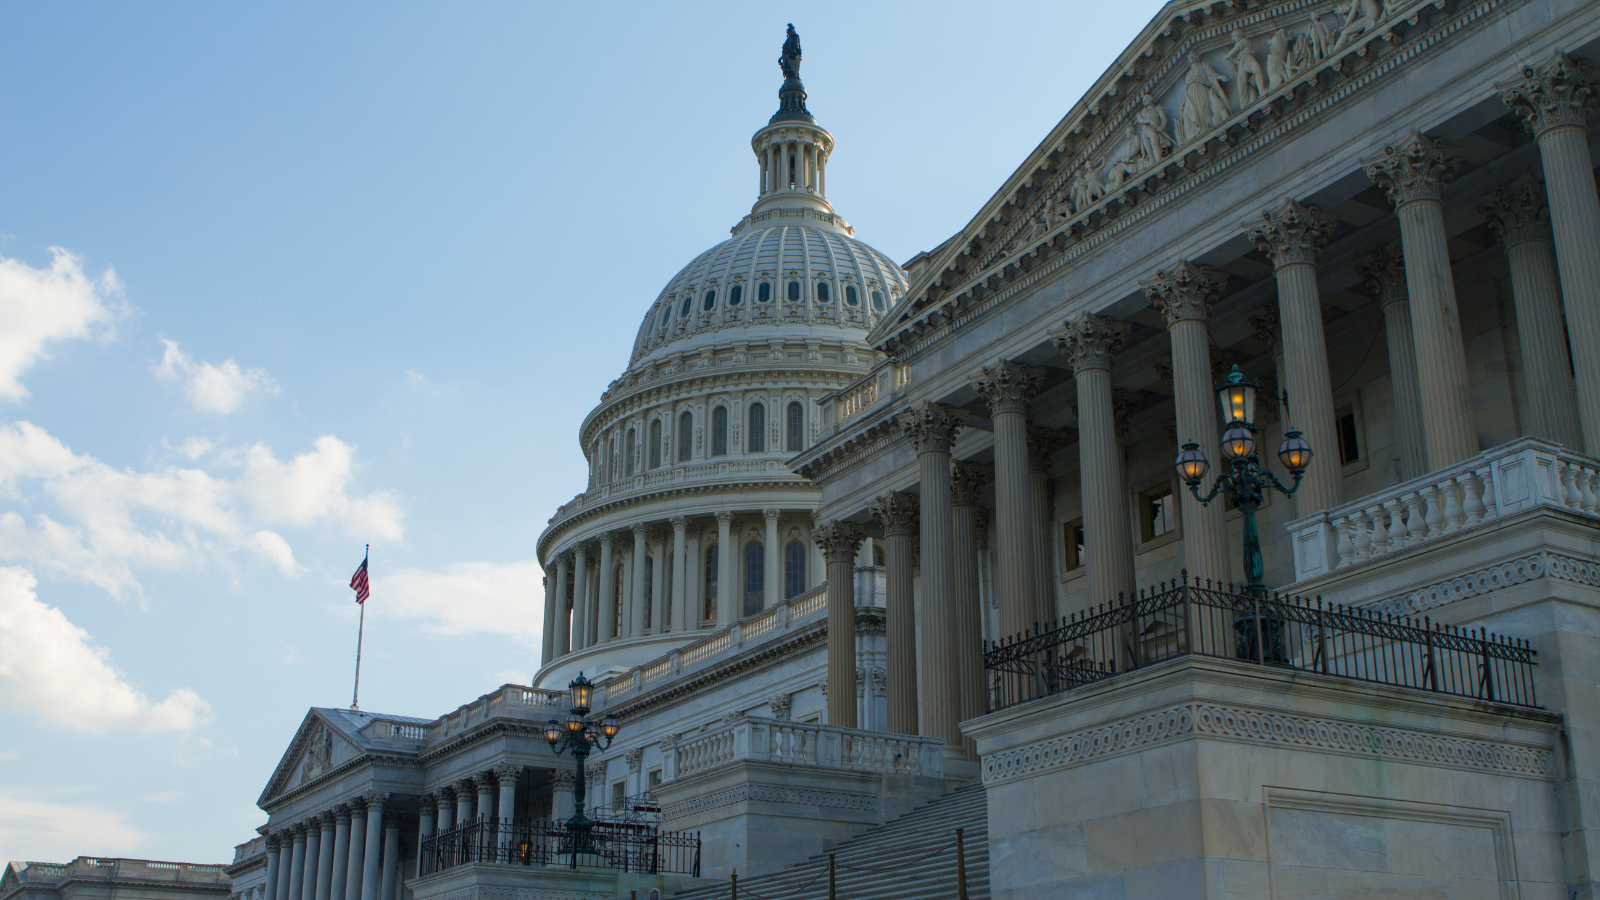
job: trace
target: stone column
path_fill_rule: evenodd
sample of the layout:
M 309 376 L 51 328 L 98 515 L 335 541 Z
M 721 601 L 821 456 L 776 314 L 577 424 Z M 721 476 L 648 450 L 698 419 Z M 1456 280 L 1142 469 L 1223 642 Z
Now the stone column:
M 571 612 L 567 604 L 567 587 L 570 570 L 569 556 L 562 554 L 557 559 L 555 634 L 553 653 L 554 658 L 559 658 L 571 652 Z
M 732 535 L 732 513 L 728 511 L 720 511 L 715 514 L 718 525 L 718 572 L 717 623 L 719 627 L 727 627 L 740 617 L 734 599 L 737 595 L 733 585 L 732 565 L 734 557 Z
M 481 826 L 477 846 L 484 852 L 494 845 L 488 831 L 496 817 L 494 803 L 499 780 L 492 774 L 482 773 L 474 777 L 477 792 L 476 820 Z
M 1135 567 L 1126 486 L 1121 476 L 1121 451 L 1117 437 L 1111 373 L 1112 361 L 1128 337 L 1130 325 L 1085 313 L 1067 323 L 1067 329 L 1054 340 L 1073 370 L 1078 403 L 1079 474 L 1085 545 L 1087 589 L 1089 606 L 1115 601 L 1119 595 L 1135 595 Z
M 305 857 L 302 875 L 303 882 L 300 896 L 305 900 L 315 900 L 320 862 L 321 834 L 321 815 L 314 815 L 308 820 L 306 829 Z
M 541 638 L 541 666 L 546 665 L 554 659 L 555 631 L 555 586 L 554 581 L 547 572 L 542 578 L 542 584 L 544 592 L 543 628 Z
M 366 828 L 360 899 L 365 900 L 379 900 L 380 891 L 382 887 L 380 871 L 380 857 L 385 808 L 389 796 L 384 793 L 370 793 L 363 796 L 367 806 Z
M 1037 589 L 1038 607 L 1035 613 L 1035 622 L 1048 623 L 1060 618 L 1056 606 L 1056 588 L 1053 561 L 1053 493 L 1049 471 L 1052 458 L 1066 443 L 1058 430 L 1029 425 L 1027 431 L 1029 470 L 1029 503 L 1033 541 L 1032 551 Z
M 1039 596 L 1035 568 L 1030 557 L 1032 544 L 1025 414 L 1029 400 L 1038 390 L 1043 379 L 1035 369 L 1003 359 L 991 367 L 984 368 L 971 387 L 985 399 L 990 408 L 994 431 L 995 491 L 999 578 L 1000 628 L 1005 636 L 1015 635 L 1038 622 Z
M 1445 151 L 1444 142 L 1415 132 L 1364 164 L 1367 175 L 1384 189 L 1395 206 L 1401 227 L 1405 268 L 1419 381 L 1427 465 L 1430 471 L 1437 471 L 1479 452 L 1472 416 L 1467 368 L 1442 214 L 1441 187 L 1460 161 Z M 1323 449 L 1312 445 L 1318 456 L 1337 451 L 1334 447 Z
M 979 501 L 982 488 L 994 479 L 991 467 L 959 460 L 953 464 L 950 477 L 952 502 L 952 531 L 957 651 L 953 656 L 959 684 L 960 722 L 985 714 L 982 644 L 984 633 L 979 546 L 981 529 Z M 967 758 L 977 760 L 975 744 L 971 739 L 963 738 L 963 745 Z
M 600 537 L 599 605 L 598 638 L 600 644 L 609 643 L 618 636 L 615 626 L 617 612 L 613 546 L 614 536 L 609 531 Z
M 1408 480 L 1425 474 L 1427 470 L 1421 404 L 1418 388 L 1418 376 L 1403 256 L 1397 247 L 1377 251 L 1356 267 L 1369 290 L 1377 295 L 1383 310 L 1395 413 L 1395 429 L 1401 464 L 1401 480 Z
M 926 664 L 918 669 L 922 734 L 945 739 L 948 751 L 961 752 L 964 742 L 958 723 L 962 720 L 960 655 L 963 647 L 959 635 L 961 613 L 957 607 L 956 567 L 951 487 L 951 447 L 965 420 L 965 412 L 934 403 L 924 403 L 901 414 L 898 423 L 916 447 L 921 495 L 920 533 L 922 613 L 919 623 Z
M 652 633 L 658 635 L 670 632 L 666 609 L 667 581 L 670 567 L 668 563 L 664 537 L 659 531 L 653 529 L 650 536 L 650 543 L 652 547 L 651 602 L 652 606 L 651 625 Z
M 399 873 L 399 837 L 401 822 L 401 816 L 393 811 L 384 815 L 384 832 L 381 891 L 382 900 L 396 900 L 396 891 Z
M 289 900 L 300 900 L 304 898 L 305 864 L 308 837 L 306 823 L 299 823 L 293 827 L 293 836 L 289 890 Z
M 318 845 L 318 859 L 316 872 L 315 891 L 316 900 L 331 900 L 331 880 L 332 876 L 336 825 L 333 813 L 329 811 L 321 816 L 321 833 Z
M 575 810 L 574 795 L 576 780 L 572 770 L 564 767 L 549 770 L 552 789 L 552 818 L 558 822 L 571 818 Z
M 701 554 L 702 550 L 701 528 L 698 527 L 688 533 L 686 557 L 686 629 L 698 630 L 703 625 L 705 604 L 704 591 L 704 562 Z
M 590 625 L 588 582 L 588 549 L 586 545 L 581 544 L 574 550 L 574 590 L 572 634 L 573 651 L 584 650 L 588 645 L 588 636 L 591 630 Z
M 1544 67 L 1524 66 L 1519 81 L 1501 87 L 1503 100 L 1534 133 L 1540 150 L 1566 317 L 1577 378 L 1576 395 L 1584 446 L 1590 456 L 1600 455 L 1600 342 L 1593 337 L 1600 334 L 1600 207 L 1588 144 L 1587 115 L 1600 101 L 1588 63 L 1557 52 Z
M 633 537 L 633 553 L 630 565 L 631 585 L 629 604 L 629 614 L 632 620 L 632 635 L 643 636 L 649 631 L 646 626 L 646 604 L 650 601 L 646 595 L 645 574 L 645 560 L 648 554 L 646 544 L 647 526 L 641 522 L 630 526 Z
M 620 587 L 620 618 L 618 640 L 634 637 L 633 622 L 633 602 L 632 597 L 633 571 L 632 554 L 625 548 L 619 555 L 618 565 L 623 571 L 618 575 Z
M 358 900 L 362 898 L 366 835 L 366 825 L 368 812 L 363 801 L 356 799 L 350 803 L 351 820 L 346 882 L 344 900 Z
M 1342 502 L 1341 471 L 1316 266 L 1317 250 L 1332 232 L 1337 218 L 1289 199 L 1271 212 L 1263 213 L 1248 234 L 1253 244 L 1273 261 L 1276 274 L 1286 390 L 1290 399 L 1291 420 L 1284 426 L 1301 430 L 1316 452 L 1295 497 L 1299 516 L 1338 506 Z
M 1563 313 L 1558 273 L 1548 209 L 1541 187 L 1529 180 L 1497 191 L 1489 204 L 1478 208 L 1490 227 L 1502 241 L 1510 266 L 1527 401 L 1527 432 L 1581 451 L 1583 443 Z
M 279 879 L 280 843 L 276 835 L 267 835 L 265 843 L 266 855 L 266 869 L 263 900 L 277 900 L 278 895 L 277 886 Z
M 913 495 L 890 491 L 870 503 L 870 511 L 885 533 L 886 581 L 885 641 L 887 670 L 887 727 L 891 733 L 918 735 L 916 630 L 912 564 L 913 542 L 917 527 L 918 499 Z
M 417 863 L 413 873 L 414 877 L 419 877 L 425 873 L 423 864 L 424 854 L 424 842 L 432 838 L 436 834 L 435 821 L 437 801 L 434 795 L 430 793 L 418 795 L 417 802 L 419 813 L 419 825 L 417 835 Z
M 348 805 L 342 804 L 335 808 L 334 855 L 330 883 L 330 900 L 345 900 L 345 893 L 348 880 L 351 819 L 351 813 Z
M 848 728 L 857 728 L 855 693 L 856 670 L 854 576 L 855 557 L 864 536 L 861 527 L 847 521 L 826 522 L 814 530 L 814 540 L 824 553 L 827 565 L 828 645 L 826 692 L 827 724 Z
M 276 900 L 287 900 L 292 892 L 293 844 L 293 829 L 286 829 L 278 834 L 279 848 L 279 862 L 275 892 Z
M 770 608 L 782 602 L 782 578 L 781 565 L 782 555 L 779 543 L 779 509 L 767 508 L 762 511 L 765 526 L 764 543 L 764 587 L 763 608 Z
M 678 516 L 671 519 L 673 534 L 671 610 L 670 611 L 673 631 L 680 633 L 688 629 L 687 601 L 688 592 L 687 587 L 687 529 L 688 521 L 686 517 Z
M 511 826 L 515 817 L 515 799 L 516 787 L 522 767 L 513 765 L 502 765 L 494 768 L 493 772 L 497 780 L 499 792 L 496 817 L 498 821 L 498 844 L 502 860 L 506 858 L 511 839 Z
M 1185 260 L 1158 274 L 1155 280 L 1140 285 L 1146 295 L 1165 316 L 1170 338 L 1178 442 L 1195 441 L 1217 467 L 1220 453 L 1217 422 L 1219 410 L 1211 377 L 1208 319 L 1211 307 L 1225 283 L 1226 276 L 1208 267 Z M 1190 576 L 1222 582 L 1230 580 L 1223 503 L 1200 504 L 1187 490 L 1180 490 L 1180 511 L 1184 550 L 1184 567 Z
M 456 803 L 456 827 L 470 825 L 474 820 L 472 805 L 475 785 L 472 779 L 468 778 L 457 782 L 454 788 Z
M 455 809 L 452 787 L 446 786 L 434 792 L 437 803 L 438 817 L 437 830 L 441 833 L 451 830 L 455 825 L 454 815 Z

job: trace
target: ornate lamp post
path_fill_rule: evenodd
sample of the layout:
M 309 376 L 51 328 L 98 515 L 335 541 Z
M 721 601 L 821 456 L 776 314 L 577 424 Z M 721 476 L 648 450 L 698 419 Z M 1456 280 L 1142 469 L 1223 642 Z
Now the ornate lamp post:
M 620 730 L 620 724 L 615 715 L 608 713 L 597 723 L 586 720 L 590 711 L 593 686 L 581 673 L 569 685 L 570 711 L 564 722 L 549 719 L 543 735 L 557 755 L 570 750 L 575 762 L 574 814 L 566 823 L 574 865 L 579 852 L 592 852 L 592 822 L 584 814 L 586 788 L 585 777 L 585 760 L 595 746 L 607 750 Z
M 1314 451 L 1297 430 L 1288 430 L 1276 453 L 1294 480 L 1287 488 L 1260 462 L 1256 452 L 1256 428 L 1253 423 L 1257 385 L 1244 377 L 1235 365 L 1226 380 L 1215 387 L 1228 425 L 1220 439 L 1222 455 L 1230 467 L 1217 477 L 1210 491 L 1202 497 L 1199 488 L 1210 467 L 1205 456 L 1193 441 L 1183 444 L 1175 464 L 1178 474 L 1201 504 L 1208 504 L 1223 490 L 1243 515 L 1243 551 L 1248 595 L 1258 601 L 1265 593 L 1263 560 L 1255 516 L 1268 491 L 1274 489 L 1288 497 L 1297 490 Z M 1260 659 L 1264 662 L 1285 662 L 1281 619 L 1261 621 L 1262 644 Z M 1240 658 L 1253 658 L 1256 630 L 1253 615 L 1242 615 L 1235 620 Z

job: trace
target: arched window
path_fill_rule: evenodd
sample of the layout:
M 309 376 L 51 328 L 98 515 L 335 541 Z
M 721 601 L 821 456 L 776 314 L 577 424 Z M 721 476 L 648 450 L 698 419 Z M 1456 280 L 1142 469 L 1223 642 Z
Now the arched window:
M 859 303 L 859 298 L 857 290 L 854 285 L 847 285 L 845 292 L 846 303 L 851 306 L 857 306 Z
M 805 570 L 805 546 L 799 541 L 791 541 L 785 546 L 784 569 L 785 599 L 790 599 L 804 592 L 806 583 Z
M 648 460 L 649 468 L 653 470 L 660 467 L 662 463 L 662 422 L 657 418 L 651 422 L 648 441 Z
M 750 404 L 748 412 L 748 429 L 746 449 L 749 453 L 765 452 L 765 432 L 766 426 L 764 405 L 758 402 Z
M 788 299 L 791 301 L 798 301 L 801 297 L 801 287 L 799 281 L 790 281 L 788 284 Z
M 883 546 L 875 540 L 873 546 L 873 565 L 880 568 L 886 566 L 885 552 Z
M 703 309 L 710 310 L 715 306 L 716 298 L 716 292 L 714 288 L 705 292 L 703 300 Z
M 690 314 L 692 302 L 692 295 L 686 295 L 681 306 L 679 313 L 680 318 L 687 318 Z
M 636 430 L 630 428 L 626 433 L 624 445 L 624 456 L 623 465 L 625 477 L 630 477 L 634 475 L 636 444 Z
M 872 304 L 874 309 L 879 312 L 883 312 L 885 307 L 884 297 L 880 290 L 872 290 Z
M 732 307 L 739 305 L 742 299 L 742 285 L 736 284 L 730 288 L 729 303 Z
M 818 282 L 815 291 L 815 295 L 818 302 L 825 303 L 830 301 L 830 294 L 829 285 L 825 282 Z
M 692 448 L 693 414 L 689 411 L 685 411 L 679 416 L 677 441 L 678 445 L 677 461 L 681 463 L 689 461 Z
M 792 401 L 786 407 L 786 452 L 801 452 L 804 448 L 804 410 L 802 404 L 797 401 Z
M 658 328 L 661 330 L 665 330 L 670 319 L 671 313 L 671 309 L 670 305 L 665 305 L 662 310 L 660 317 Z
M 608 442 L 608 470 L 607 481 L 608 483 L 616 479 L 618 464 L 616 448 L 616 437 L 611 437 Z
M 718 406 L 713 411 L 712 415 L 711 456 L 715 457 L 728 455 L 728 409 L 724 406 Z
M 744 556 L 744 603 L 743 616 L 747 617 L 760 613 L 764 605 L 764 585 L 765 573 L 763 545 L 757 541 L 753 541 L 746 545 Z
M 719 545 L 711 544 L 707 549 L 705 556 L 704 582 L 706 586 L 705 597 L 705 608 L 703 613 L 705 620 L 714 620 L 717 616 L 718 588 L 718 575 L 719 571 L 718 554 Z
M 767 282 L 763 282 L 759 285 L 758 292 L 758 301 L 764 303 L 769 302 L 771 298 L 771 284 Z

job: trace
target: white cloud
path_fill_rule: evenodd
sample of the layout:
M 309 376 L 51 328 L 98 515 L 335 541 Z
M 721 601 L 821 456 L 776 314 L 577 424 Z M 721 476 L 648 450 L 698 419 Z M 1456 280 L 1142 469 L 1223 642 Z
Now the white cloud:
M 61 248 L 50 248 L 54 258 L 49 269 L 34 268 L 14 259 L 0 258 L 0 397 L 17 401 L 29 395 L 20 380 L 22 374 L 39 360 L 49 358 L 48 345 L 65 340 L 109 335 L 108 325 L 123 312 L 121 305 L 112 301 L 122 292 L 114 271 L 109 267 L 96 279 L 85 274 L 79 257 Z
M 352 470 L 354 448 L 330 434 L 317 439 L 312 452 L 301 454 L 286 462 L 279 461 L 265 445 L 257 444 L 244 453 L 245 474 L 240 486 L 241 492 L 249 498 L 264 521 L 306 525 L 324 519 L 342 522 L 350 533 L 398 541 L 402 536 L 398 503 L 392 492 L 381 491 L 362 497 L 351 497 L 346 490 Z
M 371 602 L 398 618 L 418 622 L 423 632 L 454 637 L 482 633 L 508 635 L 531 646 L 538 643 L 542 627 L 542 603 L 541 568 L 532 560 L 503 564 L 472 562 L 450 564 L 442 573 L 407 567 L 374 579 Z
M 139 849 L 149 842 L 150 836 L 137 830 L 129 824 L 123 814 L 88 805 L 74 805 L 37 801 L 0 793 L 0 859 L 67 862 L 81 855 L 120 856 L 136 856 Z
M 191 461 L 196 461 L 215 449 L 215 444 L 210 439 L 191 437 L 184 441 L 175 449 L 180 454 Z
M 111 728 L 144 731 L 189 731 L 209 718 L 209 705 L 189 688 L 175 688 L 166 699 L 153 705 L 145 695 L 130 685 L 110 662 L 108 651 L 93 644 L 87 632 L 71 623 L 61 611 L 38 600 L 33 573 L 18 567 L 0 567 L 0 696 L 11 708 L 33 712 L 53 724 L 97 734 Z
M 162 338 L 165 348 L 161 362 L 153 370 L 159 379 L 181 382 L 193 410 L 224 415 L 237 411 L 252 394 L 275 396 L 282 392 L 280 388 L 264 369 L 243 369 L 231 358 L 220 364 L 196 362 L 179 348 L 177 342 Z

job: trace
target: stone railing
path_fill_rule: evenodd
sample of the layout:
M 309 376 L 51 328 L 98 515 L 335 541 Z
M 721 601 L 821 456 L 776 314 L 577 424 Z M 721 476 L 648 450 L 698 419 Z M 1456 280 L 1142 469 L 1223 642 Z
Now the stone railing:
M 259 836 L 250 840 L 235 846 L 234 866 L 238 864 L 262 855 L 266 852 L 266 836 Z
M 78 857 L 64 866 L 30 863 L 28 867 L 29 875 L 54 878 L 125 879 L 144 881 L 177 882 L 202 885 L 225 884 L 229 882 L 222 866 L 121 858 Z
M 680 485 L 691 485 L 709 482 L 724 483 L 743 479 L 760 480 L 776 477 L 795 477 L 780 458 L 729 460 L 673 467 L 623 478 L 596 487 L 578 495 L 570 502 L 560 506 L 549 522 L 555 524 L 581 511 L 606 501 Z
M 819 401 L 821 408 L 821 426 L 834 427 L 867 409 L 874 407 L 880 400 L 897 394 L 909 383 L 910 375 L 908 367 L 886 360 L 856 382 L 842 390 L 826 396 Z
M 943 778 L 943 742 L 937 738 L 889 734 L 820 724 L 808 724 L 753 717 L 738 717 L 714 731 L 679 741 L 676 746 L 664 745 L 664 775 L 668 780 L 681 779 L 740 762 L 773 763 L 876 774 L 903 774 Z
M 1588 516 L 1600 515 L 1600 463 L 1539 439 L 1525 438 L 1484 452 L 1451 467 L 1394 486 L 1376 494 L 1288 523 L 1297 581 L 1323 576 L 1447 537 L 1494 525 L 1498 518 L 1540 507 Z
M 564 716 L 567 711 L 565 692 L 537 689 L 524 686 L 508 684 L 469 703 L 421 727 L 426 730 L 425 739 L 434 740 L 463 731 L 472 726 L 496 717 L 505 717 L 541 720 L 559 713 Z M 379 733 L 387 737 L 387 730 Z

